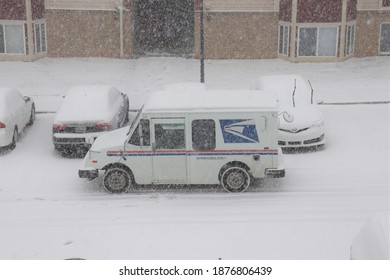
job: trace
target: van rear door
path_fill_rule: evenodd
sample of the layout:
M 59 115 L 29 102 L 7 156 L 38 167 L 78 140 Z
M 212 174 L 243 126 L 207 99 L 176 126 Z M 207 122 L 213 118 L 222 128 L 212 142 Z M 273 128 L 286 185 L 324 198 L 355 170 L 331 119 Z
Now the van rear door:
M 185 131 L 185 118 L 171 118 L 169 119 L 152 119 L 152 126 L 151 131 L 153 154 L 153 182 L 161 184 L 168 183 L 176 183 L 174 184 L 186 183 L 187 179 L 187 153 Z

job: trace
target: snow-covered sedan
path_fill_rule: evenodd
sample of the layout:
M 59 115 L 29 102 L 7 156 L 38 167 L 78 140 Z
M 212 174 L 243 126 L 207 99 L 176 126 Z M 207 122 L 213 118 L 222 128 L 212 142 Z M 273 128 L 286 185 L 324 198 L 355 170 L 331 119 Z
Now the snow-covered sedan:
M 27 125 L 32 125 L 35 120 L 35 106 L 33 101 L 30 97 L 22 96 L 18 90 L 11 88 L 0 87 L 0 149 L 7 148 L 14 149 L 18 140 L 18 136 L 23 130 Z
M 325 144 L 325 133 L 323 116 L 315 99 L 311 83 L 298 75 L 271 75 L 260 77 L 252 83 L 251 88 L 270 91 L 274 91 L 277 95 L 279 103 L 279 145 L 284 151 L 289 150 L 294 150 L 298 148 L 323 148 Z
M 63 155 L 78 156 L 84 156 L 96 138 L 103 133 L 109 131 L 122 127 L 129 121 L 129 101 L 127 96 L 116 88 L 112 86 L 79 86 L 71 88 L 65 96 L 62 104 L 54 119 L 53 128 L 53 141 L 55 149 Z

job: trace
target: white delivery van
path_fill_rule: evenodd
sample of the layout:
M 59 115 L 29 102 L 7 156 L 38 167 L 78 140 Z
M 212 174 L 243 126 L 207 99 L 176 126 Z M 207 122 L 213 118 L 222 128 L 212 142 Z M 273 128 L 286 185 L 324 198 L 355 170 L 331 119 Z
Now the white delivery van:
M 97 138 L 83 160 L 79 173 L 80 178 L 94 179 L 104 172 L 103 183 L 106 190 L 116 193 L 125 191 L 134 184 L 187 184 L 191 185 L 202 184 L 221 184 L 228 192 L 240 192 L 247 189 L 253 178 L 274 177 L 284 177 L 285 171 L 281 161 L 281 151 L 278 147 L 278 110 L 276 98 L 273 94 L 266 94 L 253 91 L 221 91 L 201 90 L 177 91 L 156 91 L 150 97 L 130 126 L 106 133 Z

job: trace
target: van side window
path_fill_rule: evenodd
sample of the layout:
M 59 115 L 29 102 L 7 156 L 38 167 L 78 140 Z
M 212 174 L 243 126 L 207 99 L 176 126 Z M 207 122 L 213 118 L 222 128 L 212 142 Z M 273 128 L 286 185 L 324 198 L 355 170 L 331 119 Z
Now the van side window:
M 216 145 L 216 133 L 215 124 L 214 120 L 196 120 L 192 121 L 192 148 L 195 150 L 211 150 L 215 149 Z
M 149 120 L 143 119 L 141 119 L 138 125 L 134 131 L 128 143 L 137 146 L 150 146 L 150 133 Z
M 158 123 L 160 124 L 155 124 L 154 128 L 155 138 L 155 149 L 185 149 L 185 127 L 183 123 Z

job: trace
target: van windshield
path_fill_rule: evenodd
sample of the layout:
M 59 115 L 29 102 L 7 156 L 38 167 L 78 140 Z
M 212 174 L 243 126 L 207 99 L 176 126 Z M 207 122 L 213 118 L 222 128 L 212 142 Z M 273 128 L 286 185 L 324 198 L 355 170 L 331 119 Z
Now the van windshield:
M 130 125 L 129 129 L 127 133 L 127 135 L 129 135 L 131 131 L 132 131 L 135 124 L 136 122 L 137 124 L 137 122 L 140 117 L 140 115 L 143 109 L 144 105 L 138 110 L 138 111 L 137 115 L 134 117 Z

